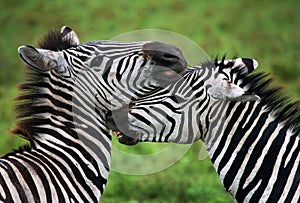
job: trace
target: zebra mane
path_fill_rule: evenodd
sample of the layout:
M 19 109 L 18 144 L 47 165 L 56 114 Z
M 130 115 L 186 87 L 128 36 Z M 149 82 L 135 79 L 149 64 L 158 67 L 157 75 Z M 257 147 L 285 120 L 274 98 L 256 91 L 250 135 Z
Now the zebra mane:
M 267 107 L 267 110 L 274 113 L 276 120 L 285 124 L 285 126 L 291 129 L 295 132 L 299 134 L 300 132 L 300 110 L 299 101 L 294 102 L 291 97 L 285 95 L 283 91 L 285 87 L 279 86 L 274 85 L 274 79 L 269 73 L 261 72 L 257 72 L 246 76 L 243 80 L 241 86 L 248 86 L 249 88 L 248 93 L 254 93 L 261 98 L 260 104 Z
M 249 69 L 249 67 L 254 67 L 251 65 L 237 68 L 231 73 L 236 75 L 238 80 L 242 80 L 241 88 L 242 87 L 248 86 L 248 93 L 258 95 L 261 99 L 260 104 L 267 107 L 270 112 L 273 112 L 278 122 L 284 123 L 287 127 L 292 129 L 299 134 L 300 132 L 300 110 L 299 101 L 294 102 L 291 97 L 287 96 L 284 92 L 284 87 L 276 85 L 275 86 L 274 79 L 270 74 L 263 72 L 257 72 L 251 73 L 255 70 L 253 68 Z M 226 55 L 220 60 L 216 57 L 214 61 L 204 63 L 203 65 L 210 66 L 219 66 L 223 69 L 232 67 L 232 62 L 225 64 L 225 60 Z
M 40 41 L 39 39 L 37 43 L 39 48 L 46 49 L 53 51 L 63 50 L 77 46 L 72 43 L 73 39 L 70 37 L 65 38 L 63 39 L 61 31 L 57 29 L 52 29 L 45 33 L 41 40 Z
M 36 71 L 31 68 L 26 63 L 25 79 L 25 83 L 17 85 L 19 90 L 22 93 L 15 98 L 16 104 L 15 109 L 16 115 L 15 117 L 17 121 L 14 127 L 10 131 L 10 133 L 19 135 L 27 140 L 32 141 L 32 137 L 38 132 L 38 128 L 33 126 L 45 123 L 45 119 L 41 119 L 38 114 L 46 111 L 45 108 L 39 108 L 37 104 L 41 102 L 41 98 L 45 97 L 41 91 L 41 87 L 45 86 L 44 78 L 49 75 L 46 73 Z M 62 38 L 62 33 L 56 29 L 52 29 L 45 34 L 37 43 L 39 48 L 55 51 L 67 49 L 75 46 L 72 42 L 73 38 Z
M 225 69 L 229 68 L 232 70 L 230 71 L 232 75 L 231 76 L 234 74 L 236 75 L 236 79 L 238 80 L 240 79 L 244 79 L 247 75 L 251 73 L 255 70 L 253 64 L 253 60 L 244 60 L 243 63 L 246 63 L 246 66 L 243 66 L 241 65 L 233 69 L 232 68 L 234 64 L 235 63 L 231 60 L 226 60 L 226 55 L 224 55 L 221 60 L 218 60 L 217 56 L 214 61 L 214 65 L 219 67 L 222 69 L 218 71 L 222 71 Z M 231 58 L 234 60 L 238 58 L 236 55 L 235 57 Z M 227 63 L 224 62 L 228 61 L 227 62 Z M 252 64 L 247 64 L 250 63 Z

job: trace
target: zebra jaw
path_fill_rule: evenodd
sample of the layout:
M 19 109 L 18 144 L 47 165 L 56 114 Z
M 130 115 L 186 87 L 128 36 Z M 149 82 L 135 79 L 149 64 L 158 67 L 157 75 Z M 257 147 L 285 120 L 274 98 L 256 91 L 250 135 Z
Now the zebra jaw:
M 132 146 L 130 145 L 136 145 L 139 141 L 139 139 L 128 136 L 122 133 L 121 131 L 114 130 L 112 131 L 113 133 L 121 144 Z
M 132 108 L 133 104 L 131 104 L 131 105 L 123 107 L 117 110 L 108 112 L 106 115 L 106 124 L 109 129 L 111 129 L 112 132 L 121 144 L 130 145 L 134 145 L 138 143 L 139 141 L 138 136 L 136 136 L 136 131 L 132 131 L 127 127 L 129 127 L 129 123 L 127 115 L 130 108 Z M 131 134 L 133 135 L 131 136 L 127 136 Z M 126 132 L 126 134 L 123 133 Z M 134 138 L 135 135 L 136 137 Z

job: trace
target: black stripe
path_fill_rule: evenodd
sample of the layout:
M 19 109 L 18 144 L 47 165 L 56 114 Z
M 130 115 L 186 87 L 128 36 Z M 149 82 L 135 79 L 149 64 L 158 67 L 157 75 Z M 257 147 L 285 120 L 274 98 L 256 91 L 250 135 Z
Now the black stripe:
M 55 155 L 59 154 L 58 157 L 59 157 L 65 161 L 67 162 L 65 157 L 61 157 L 62 153 L 60 153 L 56 150 L 53 148 L 51 148 L 43 143 L 38 141 L 39 145 L 44 149 L 42 150 L 36 149 L 36 151 L 43 155 L 38 157 L 40 158 L 43 156 L 48 158 L 46 159 L 42 159 L 43 162 L 50 168 L 51 168 L 52 173 L 55 174 L 55 175 L 59 182 L 62 186 L 64 190 L 65 190 L 67 194 L 69 199 L 71 198 L 76 199 L 74 194 L 69 187 L 65 181 L 60 171 L 57 170 L 57 168 L 60 168 L 72 185 L 76 190 L 81 197 L 82 195 L 82 194 L 78 189 L 76 186 L 76 184 L 73 179 L 68 170 L 68 168 L 71 169 L 71 168 L 65 166 L 61 163 L 54 157 L 53 158 L 51 154 L 55 154 Z M 53 162 L 52 163 L 49 161 L 47 160 L 51 160 Z M 72 167 L 75 168 L 77 167 L 73 165 Z M 77 175 L 79 174 L 75 174 L 75 176 Z
M 245 167 L 245 169 L 240 181 L 239 187 L 237 193 L 237 199 L 240 198 L 240 200 L 246 197 L 249 192 L 257 185 L 260 180 L 261 182 L 260 189 L 256 189 L 263 191 L 267 184 L 271 176 L 275 161 L 274 162 L 267 158 L 267 153 L 263 159 L 263 162 L 258 171 L 255 175 L 254 179 L 251 181 L 247 187 L 243 188 L 246 181 L 253 169 L 259 157 L 262 156 L 263 150 L 271 136 L 271 133 L 268 133 L 274 131 L 278 125 L 278 123 L 274 121 L 270 123 L 264 123 L 262 119 L 257 122 L 257 130 L 253 130 L 248 137 L 243 146 L 243 151 L 239 152 L 237 155 L 239 161 L 233 161 L 235 165 L 238 169 L 240 161 L 242 164 L 250 146 L 255 140 L 260 132 L 263 125 L 268 125 L 262 134 L 262 136 L 253 149 L 253 150 Z M 257 195 L 257 193 L 253 196 L 257 196 L 254 198 L 261 197 L 262 193 Z M 235 171 L 229 170 L 228 173 L 229 174 Z M 264 119 L 268 118 L 262 115 Z M 271 147 L 268 151 L 272 151 Z M 259 123 L 263 124 L 260 127 Z
M 27 168 L 22 164 L 21 164 L 19 160 L 16 160 L 12 158 L 8 157 L 8 160 L 16 166 L 17 170 L 19 170 L 20 174 L 21 174 L 24 180 L 27 184 L 32 194 L 35 201 L 35 202 L 39 202 L 41 201 L 39 197 L 39 192 L 38 194 L 37 188 L 33 179 L 32 176 L 31 172 L 29 172 Z M 21 159 L 23 163 L 24 162 L 32 166 L 31 163 L 29 163 L 26 161 L 21 157 L 16 154 L 15 157 Z
M 272 191 L 268 200 L 268 202 L 278 202 L 278 201 L 280 197 L 283 192 L 285 186 L 290 180 L 288 179 L 293 167 L 297 161 L 297 157 L 299 154 L 300 149 L 300 145 L 297 146 L 290 159 L 286 167 L 284 166 L 288 155 L 293 146 L 296 141 L 297 135 L 290 136 L 290 140 L 288 144 L 285 149 L 286 149 L 281 162 L 278 173 L 277 178 L 273 186 Z M 291 189 L 289 190 L 289 194 L 295 194 L 296 192 L 297 185 L 299 185 L 300 179 L 296 172 L 296 174 Z M 282 131 L 284 132 L 277 136 L 286 137 L 286 131 Z M 288 201 L 286 202 L 291 202 L 292 200 Z
M 125 57 L 124 57 L 120 59 L 117 66 L 116 79 L 119 81 L 123 78 L 121 77 L 122 75 L 120 71 L 122 68 L 124 64 L 123 64 L 125 59 L 127 58 Z M 125 66 L 128 67 L 128 59 Z
M 39 159 L 35 157 L 33 159 L 33 155 L 31 154 L 27 154 L 22 157 L 26 162 L 31 163 L 29 164 L 33 167 L 41 181 L 43 186 L 42 186 L 45 192 L 46 196 L 47 202 L 53 202 L 52 197 L 52 196 L 49 183 L 44 173 L 41 168 L 44 168 L 45 171 L 46 169 L 41 164 Z M 36 162 L 40 164 L 38 164 L 34 163 Z M 34 159 L 35 161 L 35 162 L 33 161 Z
M 17 178 L 13 169 L 8 163 L 2 162 L 4 164 L 7 169 L 8 174 L 12 184 L 13 184 L 16 189 L 16 191 L 19 195 L 20 198 L 23 203 L 28 203 L 28 200 L 22 184 L 19 182 L 19 178 Z M 7 160 L 10 162 L 14 165 L 16 161 L 12 160 Z
M 5 195 L 5 200 L 4 198 L 1 194 L 0 192 L 0 201 L 5 202 L 13 202 L 12 196 L 10 190 L 11 192 L 11 188 L 8 188 L 7 183 L 6 185 L 6 180 L 4 179 L 2 174 L 0 174 L 0 179 L 1 187 L 3 188 Z M 3 169 L 7 171 L 6 166 L 5 168 L 4 163 L 3 165 L 1 162 L 0 167 Z
M 179 142 L 182 137 L 183 134 L 184 136 L 183 131 L 183 130 L 185 127 L 189 127 L 187 126 L 185 126 L 181 124 L 185 123 L 185 111 L 182 111 L 180 118 L 181 123 L 180 124 L 178 130 L 178 135 L 180 135 L 176 137 L 174 141 L 175 143 L 179 143 Z M 174 130 L 176 124 L 176 120 L 173 118 L 167 115 L 168 122 L 169 121 L 172 125 L 171 124 L 172 128 L 172 132 L 171 130 L 168 136 L 169 139 L 169 137 Z

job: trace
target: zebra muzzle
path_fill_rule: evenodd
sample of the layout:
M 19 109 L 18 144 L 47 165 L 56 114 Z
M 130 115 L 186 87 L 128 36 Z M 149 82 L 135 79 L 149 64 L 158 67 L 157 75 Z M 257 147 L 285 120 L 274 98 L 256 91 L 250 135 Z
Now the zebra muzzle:
M 155 79 L 164 84 L 164 83 L 168 83 L 173 82 L 179 79 L 180 77 L 181 76 L 177 73 L 181 73 L 187 66 L 187 62 L 182 52 L 178 47 L 171 45 L 159 42 L 148 42 L 150 43 L 146 43 L 143 47 L 143 54 L 146 59 L 148 59 L 152 60 L 153 67 L 152 71 L 152 75 Z

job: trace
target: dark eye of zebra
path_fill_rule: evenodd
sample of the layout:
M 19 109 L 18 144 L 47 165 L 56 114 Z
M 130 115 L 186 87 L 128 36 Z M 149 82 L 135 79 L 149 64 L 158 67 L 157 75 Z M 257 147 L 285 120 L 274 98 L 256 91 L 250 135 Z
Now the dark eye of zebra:
M 231 81 L 230 80 L 230 79 L 228 75 L 227 74 L 223 74 L 223 78 L 224 76 L 223 80 Z
M 49 61 L 48 67 L 49 66 L 50 67 L 54 67 L 54 68 L 58 66 L 56 62 L 57 61 Z

